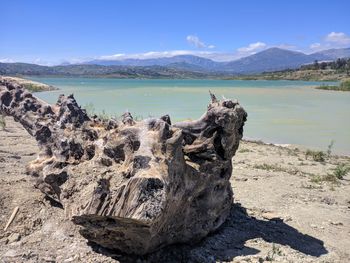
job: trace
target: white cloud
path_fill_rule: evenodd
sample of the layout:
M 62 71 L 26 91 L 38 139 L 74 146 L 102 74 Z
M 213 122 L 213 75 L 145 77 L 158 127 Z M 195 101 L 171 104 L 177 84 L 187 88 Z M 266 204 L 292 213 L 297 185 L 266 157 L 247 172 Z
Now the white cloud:
M 9 58 L 2 58 L 4 59 L 0 59 L 0 63 L 12 63 L 15 61 Z
M 316 42 L 318 43 L 312 43 L 309 47 L 309 48 L 312 52 L 319 51 L 329 48 L 330 48 L 330 45 L 328 44 L 323 44 Z
M 342 32 L 331 32 L 325 37 L 325 41 L 331 43 L 335 44 L 336 45 L 342 46 L 349 45 L 350 43 L 350 36 L 349 36 Z
M 40 58 L 37 58 L 32 61 L 30 62 L 38 65 L 48 66 L 52 66 L 54 64 L 52 63 L 47 61 Z
M 254 54 L 258 51 L 262 50 L 263 49 L 267 46 L 265 43 L 261 42 L 255 42 L 257 43 L 252 43 L 245 47 L 238 48 L 237 50 L 239 54 L 245 55 L 249 55 Z
M 319 49 L 321 47 L 321 43 L 314 43 L 309 46 L 311 50 L 312 49 Z
M 206 58 L 211 59 L 215 61 L 222 62 L 226 62 L 235 60 L 241 58 L 242 56 L 236 53 L 220 52 L 212 52 L 214 53 L 210 53 L 202 55 L 201 56 Z
M 187 42 L 193 45 L 198 48 L 205 48 L 206 46 L 199 38 L 199 37 L 192 35 L 188 35 L 186 38 Z
M 188 35 L 186 38 L 187 42 L 192 45 L 198 48 L 206 48 L 211 49 L 215 48 L 215 46 L 210 44 L 210 45 L 205 44 L 204 42 L 199 39 L 200 38 L 194 35 Z
M 209 51 L 187 50 L 171 50 L 169 51 L 154 51 L 142 53 L 124 54 L 121 53 L 112 55 L 108 55 L 87 59 L 86 58 L 84 62 L 89 61 L 96 59 L 101 60 L 116 60 L 114 61 L 129 59 L 151 59 L 167 57 L 171 57 L 179 55 L 191 55 L 198 56 L 214 60 L 215 61 L 230 61 L 238 59 L 246 55 L 236 52 L 219 52 Z
M 349 47 L 350 43 L 350 36 L 342 32 L 332 32 L 323 37 L 322 41 L 313 43 L 309 45 L 309 52 L 321 51 L 323 50 L 335 48 L 340 48 Z
M 192 55 L 207 54 L 211 52 L 204 51 L 200 51 L 182 50 L 172 50 L 170 51 L 152 51 L 143 53 L 139 53 L 127 54 L 121 53 L 112 55 L 108 55 L 102 56 L 96 59 L 107 60 L 115 60 L 134 59 L 149 59 L 165 57 L 171 57 L 179 55 Z

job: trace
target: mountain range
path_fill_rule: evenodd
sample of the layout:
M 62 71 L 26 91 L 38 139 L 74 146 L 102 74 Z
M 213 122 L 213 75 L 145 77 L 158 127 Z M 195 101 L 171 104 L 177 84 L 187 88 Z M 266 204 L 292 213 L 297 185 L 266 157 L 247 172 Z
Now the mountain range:
M 329 61 L 341 58 L 350 57 L 350 48 L 336 49 L 331 49 L 309 54 L 278 48 L 270 48 L 260 52 L 237 60 L 226 62 L 219 62 L 209 59 L 192 55 L 180 55 L 176 56 L 151 59 L 136 59 L 114 60 L 94 60 L 86 62 L 85 64 L 93 64 L 109 66 L 113 65 L 126 66 L 153 66 L 155 65 L 193 71 L 211 71 L 237 73 L 243 74 L 260 73 L 266 71 L 272 71 L 297 68 L 302 65 L 311 63 L 316 60 L 321 61 Z
M 101 60 L 94 60 L 79 64 L 52 66 L 42 66 L 34 64 L 20 63 L 0 63 L 0 75 L 44 75 L 48 76 L 52 75 L 67 76 L 97 76 L 121 78 L 220 78 L 228 76 L 260 73 L 288 69 L 294 69 L 306 64 L 312 63 L 316 60 L 321 61 L 332 61 L 338 58 L 350 58 L 350 48 L 336 49 L 330 49 L 310 54 L 277 48 L 270 48 L 260 52 L 237 60 L 226 62 L 218 62 L 210 59 L 192 55 L 182 55 L 150 59 Z

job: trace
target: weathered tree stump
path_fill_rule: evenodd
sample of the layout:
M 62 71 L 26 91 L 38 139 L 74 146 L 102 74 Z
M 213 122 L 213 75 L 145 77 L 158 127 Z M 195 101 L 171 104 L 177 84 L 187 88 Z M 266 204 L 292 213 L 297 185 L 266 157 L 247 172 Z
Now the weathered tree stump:
M 37 159 L 28 164 L 27 170 L 30 175 L 36 178 L 36 185 L 43 193 L 63 206 L 68 217 L 81 226 L 81 234 L 88 239 L 105 247 L 129 253 L 144 254 L 166 245 L 181 242 L 197 241 L 218 228 L 225 220 L 228 215 L 233 199 L 232 189 L 229 181 L 232 170 L 232 159 L 239 145 L 247 115 L 243 108 L 236 101 L 228 100 L 219 101 L 211 93 L 211 101 L 205 114 L 198 120 L 171 124 L 170 117 L 166 115 L 160 118 L 152 118 L 135 122 L 129 112 L 123 115 L 121 121 L 100 119 L 96 116 L 90 118 L 84 109 L 80 108 L 72 95 L 66 97 L 61 95 L 55 105 L 50 105 L 34 96 L 18 84 L 2 80 L 0 84 L 0 111 L 4 114 L 11 116 L 22 125 L 37 141 L 41 151 Z

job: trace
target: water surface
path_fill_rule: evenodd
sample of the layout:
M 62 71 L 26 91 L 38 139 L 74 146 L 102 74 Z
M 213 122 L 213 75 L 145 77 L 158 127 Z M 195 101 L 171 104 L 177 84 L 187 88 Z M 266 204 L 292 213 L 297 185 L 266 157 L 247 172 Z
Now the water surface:
M 120 116 L 124 111 L 129 111 L 135 116 L 140 118 L 170 114 L 172 121 L 198 118 L 205 112 L 209 99 L 208 89 L 215 93 L 217 97 L 236 98 L 248 113 L 248 119 L 244 131 L 245 138 L 254 139 L 260 139 L 267 142 L 287 144 L 296 144 L 318 149 L 325 150 L 332 140 L 335 140 L 334 151 L 340 153 L 350 154 L 350 92 L 344 92 L 317 90 L 311 87 L 323 84 L 319 82 L 289 81 L 204 80 L 143 80 L 88 78 L 32 78 L 32 79 L 58 87 L 58 91 L 36 93 L 37 96 L 51 103 L 55 103 L 59 94 L 74 94 L 78 102 L 83 106 L 92 102 L 97 112 L 104 110 L 108 113 Z

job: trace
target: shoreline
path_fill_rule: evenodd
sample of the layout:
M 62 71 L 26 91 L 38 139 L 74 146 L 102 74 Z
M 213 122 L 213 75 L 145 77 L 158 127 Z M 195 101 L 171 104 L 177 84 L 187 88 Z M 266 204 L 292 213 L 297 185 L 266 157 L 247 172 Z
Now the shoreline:
M 153 78 L 137 77 L 133 78 L 127 77 L 123 78 L 119 77 L 99 75 L 66 75 L 68 76 L 62 75 L 22 75 L 19 77 L 24 78 L 69 78 L 67 79 L 75 78 L 84 78 L 89 79 L 93 78 L 100 79 L 110 79 L 133 80 L 199 80 L 218 81 L 222 80 L 223 81 L 285 81 L 296 82 L 300 81 L 305 82 L 323 82 L 327 83 L 334 82 L 340 82 L 340 80 L 334 79 L 335 80 L 302 79 L 265 79 L 261 78 L 247 79 L 238 77 L 228 78 L 219 78 L 221 77 L 213 78 L 191 78 L 193 77 L 185 78 L 176 78 L 167 77 L 161 78 L 157 77 Z
M 326 151 L 322 150 L 319 148 L 305 145 L 286 143 L 277 143 L 260 139 L 249 138 L 243 137 L 241 140 L 242 143 L 249 143 L 257 145 L 269 146 L 284 149 L 286 149 L 290 151 L 296 151 L 305 152 L 309 151 L 316 152 L 321 152 L 325 154 L 326 154 Z M 331 156 L 338 158 L 349 158 L 349 162 L 350 160 L 350 153 L 340 153 L 331 151 Z M 12 117 L 4 116 L 5 118 L 5 122 L 7 122 L 11 123 L 15 122 L 17 123 Z M 0 129 L 6 132 L 6 128 L 4 129 Z M 20 125 L 19 122 L 18 125 Z
M 318 146 L 307 145 L 297 144 L 292 144 L 288 142 L 276 142 L 273 140 L 266 140 L 263 138 L 256 137 L 258 138 L 243 138 L 244 140 L 249 141 L 256 142 L 260 141 L 266 144 L 272 144 L 277 146 L 284 145 L 285 147 L 289 147 L 296 148 L 294 147 L 305 149 L 303 150 L 311 149 L 317 151 L 322 151 L 326 150 Z M 46 78 L 41 76 L 35 78 L 35 80 L 27 79 L 23 79 L 12 77 L 0 77 L 0 81 L 2 79 L 7 79 L 23 85 L 26 83 L 36 85 L 43 88 L 31 92 L 35 92 L 50 91 L 56 91 L 60 89 L 47 84 L 37 81 L 41 78 Z M 340 150 L 338 151 L 334 151 L 337 155 L 350 156 L 350 150 L 346 151 L 347 150 Z M 313 89 L 313 90 L 317 88 L 317 84 L 313 85 L 309 84 L 311 85 L 302 86 L 303 89 Z M 289 81 L 292 83 L 300 80 L 272 80 L 277 82 L 280 81 Z M 219 81 L 216 79 L 208 79 L 210 81 Z M 252 80 L 255 81 L 271 81 L 269 80 Z M 187 80 L 199 80 L 197 79 L 184 79 Z M 302 81 L 303 82 L 315 82 L 313 81 Z M 205 79 L 198 79 L 203 81 L 207 80 Z M 149 80 L 157 80 L 155 79 L 146 79 Z M 253 86 L 246 88 L 254 88 Z M 244 80 L 236 80 L 239 81 L 246 81 Z M 137 79 L 130 79 L 133 80 L 139 80 Z M 76 78 L 75 76 L 70 78 Z M 157 79 L 160 80 L 165 80 L 163 79 Z M 86 78 L 85 76 L 81 78 Z M 25 76 L 28 77 L 30 76 Z M 62 77 L 65 78 L 67 77 Z
M 29 79 L 16 77 L 8 76 L 1 76 L 0 74 L 0 84 L 3 82 L 10 82 L 20 85 L 24 86 L 28 91 L 32 92 L 51 91 L 57 90 L 59 89 L 55 87 L 47 84 L 36 81 L 31 80 Z
M 259 144 L 278 147 L 285 148 L 293 150 L 294 149 L 298 149 L 302 151 L 311 151 L 325 152 L 327 151 L 320 149 L 322 148 L 310 146 L 297 144 L 283 143 L 279 143 L 271 142 L 260 139 L 243 138 L 241 141 Z M 350 158 L 350 152 L 348 153 L 339 152 L 335 151 L 332 151 L 332 155 L 334 156 Z

